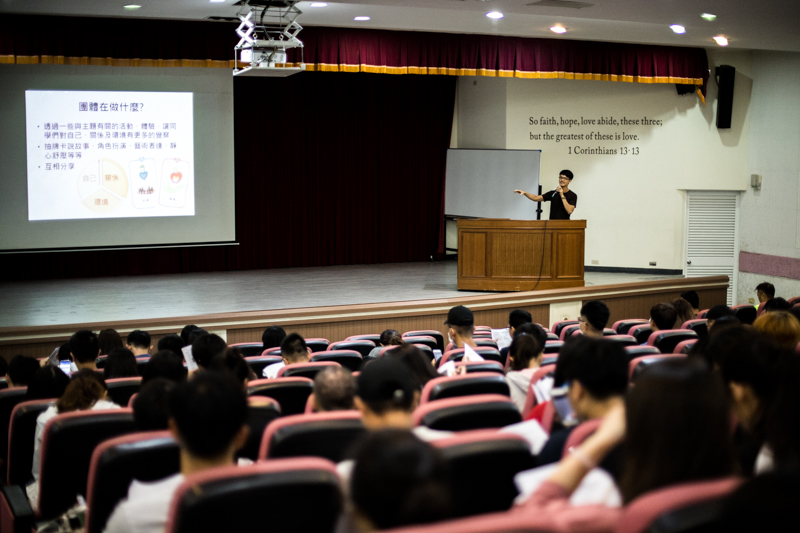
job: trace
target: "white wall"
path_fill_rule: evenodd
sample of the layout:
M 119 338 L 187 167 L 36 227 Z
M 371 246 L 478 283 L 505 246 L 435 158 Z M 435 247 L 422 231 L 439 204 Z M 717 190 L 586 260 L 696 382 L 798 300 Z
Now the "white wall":
M 709 56 L 710 64 L 731 64 L 737 68 L 732 129 L 718 131 L 715 125 L 717 88 L 711 80 L 705 107 L 696 95 L 679 96 L 672 84 L 642 84 L 594 81 L 498 79 L 471 78 L 459 78 L 459 148 L 479 148 L 478 143 L 497 143 L 496 128 L 505 123 L 505 149 L 542 149 L 541 181 L 545 191 L 554 188 L 559 170 L 567 168 L 574 172 L 575 179 L 571 187 L 580 197 L 572 219 L 587 219 L 586 264 L 615 267 L 649 268 L 649 262 L 656 262 L 656 268 L 683 269 L 686 189 L 744 190 L 748 179 L 748 134 L 750 115 L 750 55 L 746 53 L 715 53 Z M 619 125 L 552 126 L 540 124 L 541 118 L 598 120 L 602 117 L 614 117 Z M 622 126 L 620 118 L 640 119 L 660 120 L 660 125 Z M 576 147 L 616 150 L 614 155 L 576 154 Z M 488 137 L 465 137 L 469 123 L 479 124 Z M 504 98 L 486 92 L 505 92 L 505 116 L 498 116 L 496 104 Z M 555 141 L 556 134 L 583 134 L 583 139 Z M 596 141 L 593 136 L 598 131 L 615 139 Z M 636 139 L 621 140 L 622 134 L 635 135 Z M 471 89 L 476 97 L 467 98 L 465 89 Z M 536 206 L 531 203 L 531 219 Z M 526 201 L 520 197 L 509 201 Z
M 757 191 L 749 188 L 742 198 L 741 208 L 740 247 L 741 251 L 800 259 L 800 53 L 752 52 L 753 95 L 751 105 L 751 115 L 749 158 L 749 174 L 761 174 L 763 178 L 762 190 Z M 777 295 L 787 297 L 800 295 L 800 280 L 741 272 L 738 289 L 739 301 L 745 302 L 754 297 L 756 285 L 764 280 L 775 284 Z
M 459 78 L 457 93 L 458 109 L 463 111 L 459 111 L 457 140 L 459 148 L 506 149 L 506 80 L 502 78 L 475 77 Z

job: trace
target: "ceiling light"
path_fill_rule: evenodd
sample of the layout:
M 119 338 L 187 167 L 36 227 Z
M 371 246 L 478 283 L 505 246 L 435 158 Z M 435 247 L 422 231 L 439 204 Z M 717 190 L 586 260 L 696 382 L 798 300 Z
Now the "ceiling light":
M 722 36 L 716 36 L 712 38 L 716 41 L 716 43 L 721 46 L 727 46 L 728 44 L 728 39 Z
M 357 16 L 353 19 L 356 21 L 366 21 L 370 20 L 370 17 L 368 16 Z
M 494 11 L 492 12 L 486 13 L 486 16 L 493 19 L 500 19 L 504 17 L 503 13 L 497 12 L 498 11 Z
M 673 32 L 677 34 L 684 34 L 686 31 L 685 27 L 677 24 L 672 24 L 674 25 L 670 25 L 670 30 L 671 28 Z
M 226 1 L 224 0 L 210 0 L 210 3 L 223 3 Z
M 325 2 L 315 2 L 311 3 L 310 7 L 327 7 L 328 4 Z
M 703 13 L 700 17 L 707 21 L 713 21 L 716 19 L 716 15 L 708 13 Z
M 126 5 L 122 7 L 127 10 L 136 10 L 141 8 L 141 6 L 140 5 L 136 5 L 132 4 L 130 5 Z
M 567 32 L 567 31 L 564 27 L 560 26 L 552 26 L 551 28 L 550 26 L 550 31 L 555 32 L 553 33 L 563 34 Z

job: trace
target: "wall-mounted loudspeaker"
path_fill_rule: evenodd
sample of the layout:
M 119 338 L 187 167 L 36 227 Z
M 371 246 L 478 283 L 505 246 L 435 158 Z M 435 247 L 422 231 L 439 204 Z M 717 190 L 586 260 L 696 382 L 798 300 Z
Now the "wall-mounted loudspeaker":
M 728 65 L 717 66 L 715 71 L 718 88 L 718 100 L 716 124 L 718 129 L 731 128 L 735 72 L 735 67 Z

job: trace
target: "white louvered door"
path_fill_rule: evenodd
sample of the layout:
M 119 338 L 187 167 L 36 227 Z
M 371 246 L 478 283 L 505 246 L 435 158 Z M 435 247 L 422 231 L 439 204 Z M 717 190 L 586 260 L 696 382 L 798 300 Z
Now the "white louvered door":
M 738 276 L 738 239 L 739 191 L 688 191 L 686 226 L 686 261 L 684 273 L 685 277 L 698 277 L 714 275 L 726 275 L 730 278 L 727 295 L 727 302 L 729 306 L 735 305 L 734 298 Z M 701 307 L 708 307 L 701 301 Z

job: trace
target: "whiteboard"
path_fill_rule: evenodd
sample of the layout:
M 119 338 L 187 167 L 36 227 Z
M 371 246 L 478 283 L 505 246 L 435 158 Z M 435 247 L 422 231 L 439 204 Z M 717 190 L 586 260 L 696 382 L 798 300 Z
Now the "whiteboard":
M 533 194 L 538 193 L 541 150 L 532 150 L 449 149 L 447 154 L 445 196 L 445 214 L 451 216 L 491 218 L 505 218 L 523 220 L 536 219 L 536 203 L 513 193 L 514 189 L 521 189 Z

